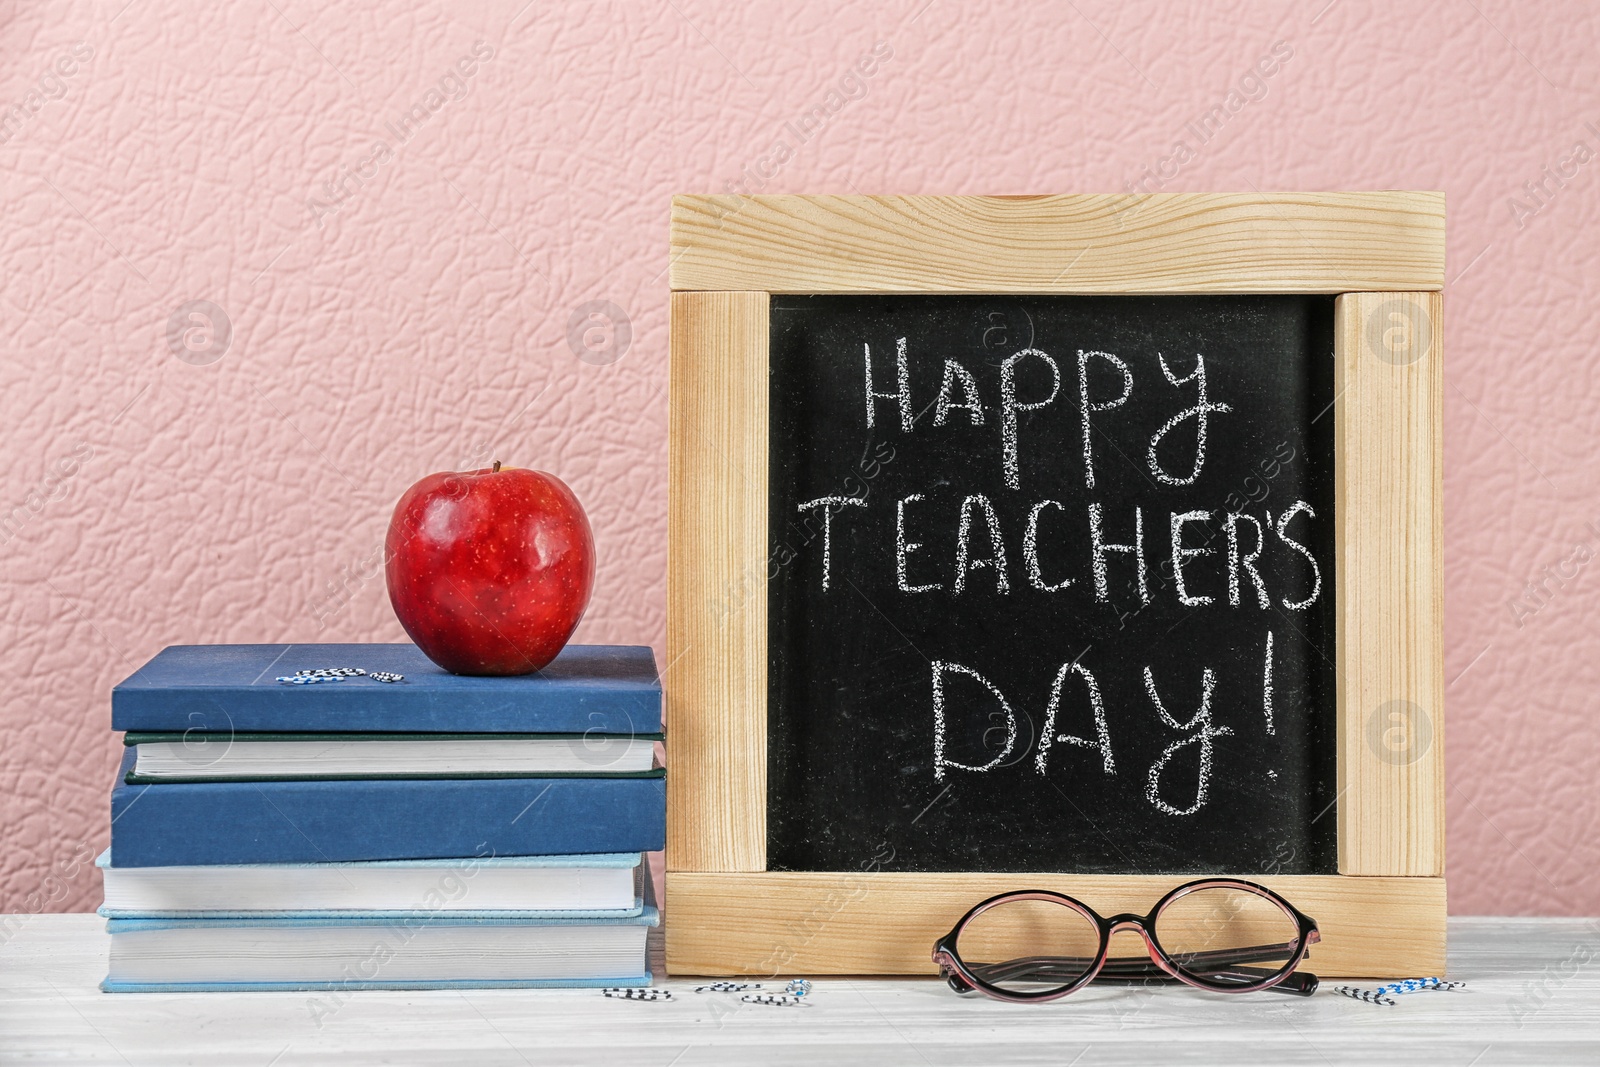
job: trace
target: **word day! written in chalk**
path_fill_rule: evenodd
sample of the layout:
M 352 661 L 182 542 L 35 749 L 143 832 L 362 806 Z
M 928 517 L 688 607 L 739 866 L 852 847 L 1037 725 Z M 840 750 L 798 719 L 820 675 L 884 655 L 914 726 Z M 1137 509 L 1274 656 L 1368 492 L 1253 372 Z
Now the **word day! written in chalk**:
M 902 336 L 890 346 L 861 343 L 858 414 L 862 431 L 895 429 L 894 450 L 915 450 L 919 438 L 960 426 L 972 441 L 988 441 L 989 491 L 942 484 L 937 503 L 926 489 L 886 498 L 869 493 L 819 495 L 796 503 L 797 514 L 820 522 L 817 550 L 806 579 L 825 595 L 835 590 L 835 569 L 850 570 L 843 531 L 863 523 L 893 538 L 894 595 L 909 598 L 1006 598 L 1027 590 L 1092 606 L 1130 599 L 1141 608 L 1163 598 L 1178 610 L 1225 608 L 1259 620 L 1259 660 L 1252 674 L 1266 733 L 1274 733 L 1272 618 L 1292 618 L 1319 603 L 1325 581 L 1308 536 L 1319 514 L 1307 499 L 1285 499 L 1278 508 L 1245 506 L 1236 492 L 1215 501 L 1203 500 L 1208 455 L 1228 443 L 1235 406 L 1211 384 L 1205 352 L 1124 353 L 1081 349 L 1061 354 L 1030 346 L 1013 351 L 999 362 L 998 383 L 988 395 L 963 358 L 916 358 Z M 1193 815 L 1208 801 L 1215 740 L 1234 731 L 1215 722 L 1212 699 L 1219 679 L 1210 665 L 1191 678 L 1154 659 L 1140 665 L 1147 713 L 1176 734 L 1145 771 L 1145 799 L 1164 816 Z M 1013 695 L 954 652 L 930 660 L 927 690 L 935 782 L 957 772 L 982 775 L 1017 763 L 1022 739 Z M 1108 704 L 1125 710 L 1133 701 L 1108 698 L 1089 654 L 1064 656 L 1038 706 L 1045 708 L 1030 766 L 1037 775 L 1049 775 L 1058 744 L 1093 749 L 1103 774 L 1117 774 L 1117 731 Z M 992 757 L 981 763 L 959 760 L 948 751 L 959 685 L 963 704 L 989 699 L 981 721 Z M 1180 506 L 1106 505 L 1095 493 L 1111 476 L 1126 481 L 1130 464 L 1152 486 L 1195 494 Z M 1122 412 L 1142 392 L 1168 416 L 1128 454 Z M 1174 758 L 1193 745 L 1197 779 L 1171 800 L 1163 780 Z M 1077 444 L 1072 463 L 1055 453 L 1039 457 L 1033 439 Z M 1060 730 L 1067 703 L 1086 709 L 1085 730 Z M 918 395 L 912 363 L 924 371 L 939 366 L 937 385 Z M 1129 588 L 1115 589 L 1110 568 L 1119 561 Z M 1071 424 L 1065 435 L 1052 419 Z

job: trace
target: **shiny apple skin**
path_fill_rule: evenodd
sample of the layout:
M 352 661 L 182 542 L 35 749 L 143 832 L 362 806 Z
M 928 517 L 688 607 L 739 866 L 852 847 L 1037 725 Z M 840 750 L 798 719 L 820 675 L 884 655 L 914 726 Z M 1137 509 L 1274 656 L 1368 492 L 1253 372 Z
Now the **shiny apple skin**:
M 566 644 L 586 610 L 595 581 L 595 546 L 587 516 L 571 489 L 557 477 L 529 468 L 433 473 L 413 485 L 398 502 L 386 536 L 386 580 L 392 607 L 408 635 L 433 662 L 455 674 L 500 676 L 529 674 L 546 666 Z

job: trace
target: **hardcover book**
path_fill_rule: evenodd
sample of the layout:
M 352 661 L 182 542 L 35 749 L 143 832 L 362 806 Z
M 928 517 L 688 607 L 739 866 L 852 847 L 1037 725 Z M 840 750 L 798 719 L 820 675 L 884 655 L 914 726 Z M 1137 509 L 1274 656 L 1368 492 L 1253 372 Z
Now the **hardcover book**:
M 550 986 L 648 986 L 647 933 L 660 920 L 653 906 L 630 918 L 521 920 L 383 916 L 330 919 L 114 919 L 106 922 L 111 938 L 109 974 L 100 987 L 107 992 L 159 992 L 510 988 Z
M 130 784 L 123 780 L 133 767 L 134 749 L 128 748 L 111 795 L 111 861 L 117 868 L 258 863 L 297 863 L 446 858 L 477 855 L 518 856 L 658 851 L 665 846 L 665 785 L 663 769 L 627 776 L 260 781 Z
M 519 677 L 470 677 L 451 674 L 431 663 L 414 644 L 287 644 L 171 646 L 112 689 L 113 730 L 225 734 L 241 732 L 582 733 L 652 736 L 661 732 L 661 686 L 649 646 L 568 646 L 542 671 Z M 301 671 L 358 668 L 366 674 L 305 684 L 282 682 Z M 377 674 L 403 676 L 401 681 L 380 681 Z
M 104 903 L 98 913 L 107 918 L 334 918 L 356 914 L 401 916 L 530 918 L 539 917 L 626 917 L 641 913 L 642 857 L 639 853 L 563 856 L 505 857 L 486 854 L 450 859 L 360 862 L 143 867 L 112 866 L 109 849 L 96 860 L 104 881 Z

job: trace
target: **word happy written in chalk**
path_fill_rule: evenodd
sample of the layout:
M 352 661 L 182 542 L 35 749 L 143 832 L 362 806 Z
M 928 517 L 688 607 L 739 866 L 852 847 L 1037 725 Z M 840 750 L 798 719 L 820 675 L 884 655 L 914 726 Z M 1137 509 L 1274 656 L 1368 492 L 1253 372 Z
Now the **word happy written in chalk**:
M 845 595 L 839 581 L 853 572 L 841 534 L 857 523 L 892 539 L 893 596 L 1002 604 L 1025 594 L 1044 594 L 1094 612 L 1130 602 L 1135 612 L 1160 601 L 1181 612 L 1226 612 L 1256 633 L 1252 715 L 1273 735 L 1274 626 L 1289 626 L 1324 596 L 1324 572 L 1312 549 L 1314 524 L 1330 520 L 1305 499 L 1274 500 L 1271 508 L 1207 481 L 1208 460 L 1233 440 L 1235 407 L 1213 387 L 1204 352 L 1014 349 L 999 364 L 998 383 L 958 358 L 919 357 L 901 336 L 888 344 L 864 341 L 854 358 L 860 370 L 859 416 L 866 429 L 887 435 L 898 454 L 955 428 L 991 456 L 986 486 L 953 486 L 946 480 L 884 499 L 881 494 L 823 495 L 797 502 L 797 515 L 820 525 L 805 580 L 825 596 Z M 1102 685 L 1093 653 L 1064 652 L 1046 692 L 1012 693 L 961 657 L 959 627 L 951 628 L 952 649 L 931 651 L 925 692 L 934 781 L 1024 765 L 1031 774 L 1140 775 L 1144 798 L 1162 815 L 1182 817 L 1202 811 L 1212 790 L 1217 740 L 1235 735 L 1235 727 L 1219 720 L 1217 671 L 1154 655 L 1141 664 L 1139 691 L 1111 692 Z M 1130 768 L 1119 754 L 1120 730 L 1165 730 L 1168 738 L 1150 764 Z M 1140 392 L 1171 415 L 1130 447 L 1124 412 Z M 1112 479 L 1124 483 L 1138 477 L 1164 500 L 1109 507 L 1098 497 Z M 963 761 L 952 754 L 952 740 L 964 731 L 982 734 L 987 761 Z M 1025 738 L 1019 727 L 1019 699 L 1042 712 L 1042 726 Z M 1037 454 L 1034 440 L 1073 441 L 1073 456 Z M 1179 764 L 1197 777 L 1169 781 Z

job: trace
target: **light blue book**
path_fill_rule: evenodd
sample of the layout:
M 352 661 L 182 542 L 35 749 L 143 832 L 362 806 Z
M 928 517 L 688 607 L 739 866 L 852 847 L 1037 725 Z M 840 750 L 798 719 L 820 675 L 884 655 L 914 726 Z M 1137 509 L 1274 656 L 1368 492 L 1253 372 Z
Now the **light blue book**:
M 659 923 L 658 910 L 648 905 L 633 917 L 496 919 L 436 915 L 417 917 L 375 916 L 328 919 L 112 919 L 106 924 L 111 937 L 109 974 L 100 987 L 104 992 L 317 991 L 335 994 L 360 990 L 644 986 L 651 982 L 647 951 L 647 931 Z
M 116 867 L 108 849 L 96 861 L 104 881 L 105 899 L 98 913 L 110 919 L 173 918 L 339 918 L 357 914 L 396 917 L 456 916 L 482 918 L 621 918 L 637 916 L 643 911 L 640 853 L 514 857 L 477 856 L 451 859 L 318 863 L 143 867 Z

